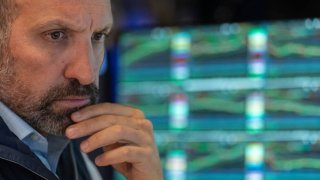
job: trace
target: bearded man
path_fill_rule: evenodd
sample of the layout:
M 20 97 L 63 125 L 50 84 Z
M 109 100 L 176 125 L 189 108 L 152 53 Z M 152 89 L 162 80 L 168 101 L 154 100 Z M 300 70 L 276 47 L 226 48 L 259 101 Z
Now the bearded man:
M 112 25 L 111 6 L 109 0 L 0 0 L 0 138 L 0 179 L 90 179 L 97 178 L 97 172 L 92 169 L 92 165 L 103 166 L 111 165 L 128 179 L 137 180 L 152 180 L 163 179 L 158 152 L 154 141 L 152 124 L 146 119 L 141 111 L 130 107 L 109 103 L 97 104 L 99 69 L 103 59 L 105 47 L 105 41 Z M 100 148 L 104 150 L 93 162 L 89 162 L 86 154 Z M 78 138 L 83 138 L 80 144 L 74 143 Z

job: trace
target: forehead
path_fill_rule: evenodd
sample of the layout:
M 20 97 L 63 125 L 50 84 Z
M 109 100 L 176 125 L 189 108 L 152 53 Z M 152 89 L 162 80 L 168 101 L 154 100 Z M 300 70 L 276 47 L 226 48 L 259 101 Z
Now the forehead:
M 94 28 L 95 27 L 105 26 L 110 27 L 112 24 L 112 18 L 110 0 L 16 0 L 16 5 L 18 9 L 19 14 L 17 19 L 23 18 L 26 25 L 30 26 L 34 24 L 39 24 L 44 23 L 53 19 L 58 19 L 72 22 L 80 26 L 87 27 L 89 26 Z

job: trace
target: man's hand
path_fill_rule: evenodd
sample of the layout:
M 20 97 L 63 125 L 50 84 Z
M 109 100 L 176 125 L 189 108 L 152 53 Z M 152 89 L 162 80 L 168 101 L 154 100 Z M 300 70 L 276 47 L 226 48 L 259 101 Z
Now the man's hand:
M 81 143 L 80 147 L 83 152 L 87 153 L 102 147 L 104 152 L 95 159 L 95 163 L 99 166 L 104 166 L 111 165 L 125 176 L 129 180 L 159 180 L 163 178 L 159 155 L 154 140 L 152 123 L 144 117 L 144 115 L 140 110 L 116 104 L 105 103 L 86 107 L 72 114 L 71 119 L 76 123 L 67 128 L 66 132 L 66 136 L 71 139 L 87 136 L 89 136 L 86 140 Z

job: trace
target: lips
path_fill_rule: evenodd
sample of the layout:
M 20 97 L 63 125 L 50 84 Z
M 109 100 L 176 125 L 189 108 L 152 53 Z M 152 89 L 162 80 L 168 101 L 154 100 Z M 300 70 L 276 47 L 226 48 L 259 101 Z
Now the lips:
M 66 97 L 62 99 L 55 100 L 54 103 L 57 107 L 62 108 L 60 107 L 67 108 L 75 108 L 84 106 L 89 104 L 90 103 L 90 99 L 91 98 L 87 97 L 71 96 L 70 97 Z

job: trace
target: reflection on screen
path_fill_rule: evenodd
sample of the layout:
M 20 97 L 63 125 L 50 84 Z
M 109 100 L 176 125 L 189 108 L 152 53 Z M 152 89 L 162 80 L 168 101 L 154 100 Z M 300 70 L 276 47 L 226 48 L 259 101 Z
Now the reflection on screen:
M 141 108 L 154 124 L 155 134 L 161 157 L 166 179 L 170 180 L 235 179 L 257 180 L 296 179 L 320 179 L 320 92 L 320 19 L 308 19 L 306 20 L 269 22 L 258 24 L 238 23 L 209 26 L 159 28 L 130 31 L 121 35 L 119 43 L 119 56 L 120 74 L 118 88 L 118 102 Z

